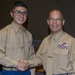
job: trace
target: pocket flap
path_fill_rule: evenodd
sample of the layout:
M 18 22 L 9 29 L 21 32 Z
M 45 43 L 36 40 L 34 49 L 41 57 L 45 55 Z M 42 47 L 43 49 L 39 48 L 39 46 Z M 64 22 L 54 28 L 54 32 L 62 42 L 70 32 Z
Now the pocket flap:
M 61 56 L 66 55 L 68 54 L 68 50 L 66 49 L 57 49 L 53 51 L 55 52 L 53 53 L 55 53 Z

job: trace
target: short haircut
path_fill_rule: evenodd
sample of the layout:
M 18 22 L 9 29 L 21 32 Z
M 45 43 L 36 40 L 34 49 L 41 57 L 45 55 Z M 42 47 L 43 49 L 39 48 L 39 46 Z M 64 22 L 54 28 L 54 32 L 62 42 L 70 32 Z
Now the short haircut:
M 24 2 L 20 1 L 16 1 L 13 6 L 12 9 L 13 9 L 18 6 L 25 7 L 27 10 L 27 6 Z

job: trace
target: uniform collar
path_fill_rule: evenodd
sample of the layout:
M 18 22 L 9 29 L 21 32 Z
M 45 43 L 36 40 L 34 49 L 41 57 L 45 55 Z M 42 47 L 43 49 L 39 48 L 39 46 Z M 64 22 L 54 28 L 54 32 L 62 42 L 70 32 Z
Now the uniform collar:
M 58 41 L 58 38 L 59 40 L 64 33 L 64 31 L 62 30 L 55 35 L 50 34 L 50 38 L 49 39 L 53 38 L 55 41 Z
M 18 26 L 13 20 L 11 24 L 12 26 L 16 33 L 17 32 L 22 32 L 24 29 L 23 25 L 20 29 Z

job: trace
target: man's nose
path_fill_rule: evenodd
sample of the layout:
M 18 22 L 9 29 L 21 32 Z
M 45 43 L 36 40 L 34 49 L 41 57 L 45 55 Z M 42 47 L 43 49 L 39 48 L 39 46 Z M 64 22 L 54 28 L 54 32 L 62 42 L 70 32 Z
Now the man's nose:
M 57 23 L 57 19 L 55 19 L 54 18 L 53 23 Z

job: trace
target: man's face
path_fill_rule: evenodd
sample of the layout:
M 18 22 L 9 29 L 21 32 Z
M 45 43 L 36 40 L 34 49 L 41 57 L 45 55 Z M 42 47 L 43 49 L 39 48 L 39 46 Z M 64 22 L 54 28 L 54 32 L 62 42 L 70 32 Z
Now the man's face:
M 49 16 L 49 20 L 48 18 L 47 22 L 52 33 L 56 33 L 60 31 L 61 29 L 62 31 L 62 26 L 64 25 L 64 21 L 62 17 L 62 14 L 58 11 L 52 11 Z
M 23 7 L 19 6 L 15 7 L 11 13 L 11 15 L 13 19 L 14 22 L 19 25 L 24 25 L 22 24 L 26 21 L 27 17 L 27 9 Z

